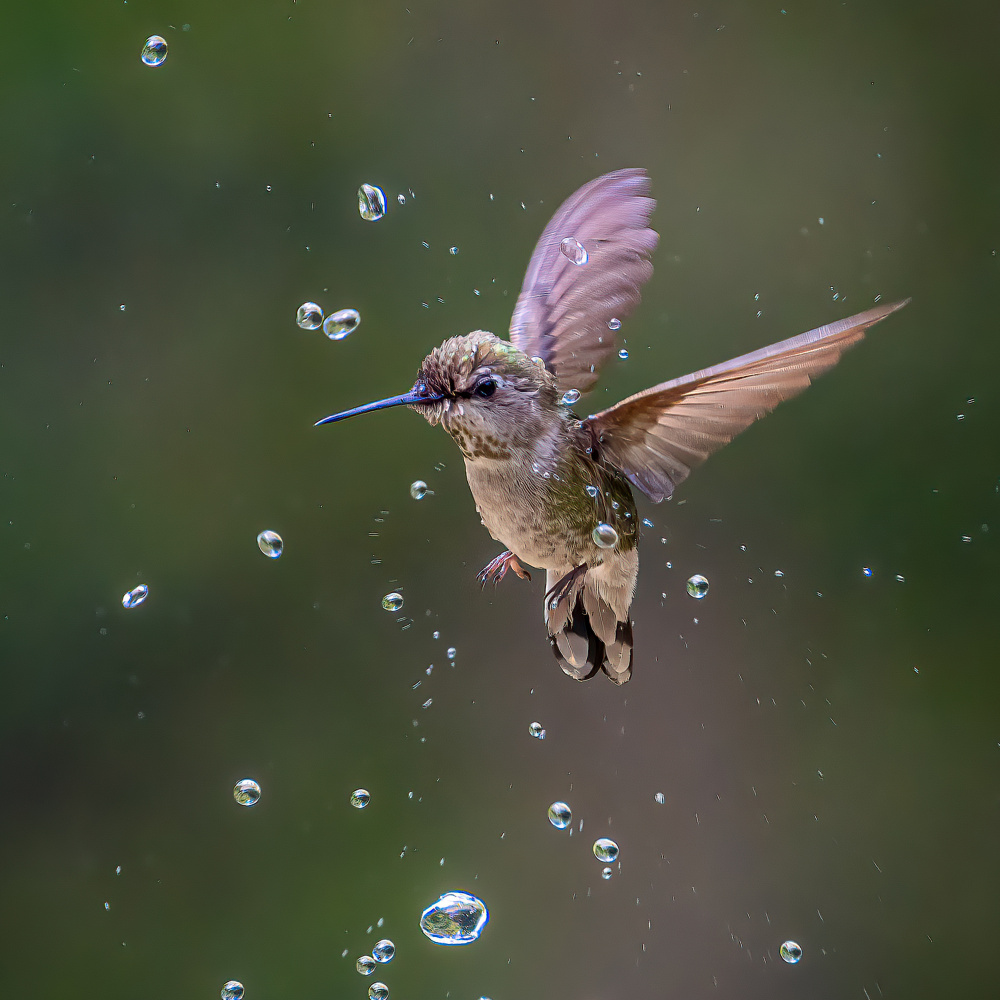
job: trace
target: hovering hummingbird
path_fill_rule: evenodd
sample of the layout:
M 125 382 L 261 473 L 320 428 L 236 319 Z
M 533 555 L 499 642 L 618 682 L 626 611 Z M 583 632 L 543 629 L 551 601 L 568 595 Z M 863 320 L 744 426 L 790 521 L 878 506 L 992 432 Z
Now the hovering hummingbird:
M 864 331 L 910 301 L 882 305 L 690 375 L 656 385 L 583 420 L 570 407 L 595 383 L 599 366 L 616 350 L 616 331 L 640 301 L 640 288 L 652 274 L 650 259 L 659 237 L 648 225 L 655 204 L 643 169 L 623 169 L 604 175 L 583 186 L 560 207 L 544 231 L 531 258 L 510 326 L 510 343 L 482 330 L 447 339 L 424 359 L 411 391 L 324 418 L 318 425 L 397 405 L 407 405 L 453 436 L 465 458 L 467 477 L 484 527 L 507 548 L 479 573 L 479 581 L 498 583 L 509 570 L 528 580 L 527 565 L 546 569 L 544 619 L 555 656 L 566 674 L 581 681 L 601 670 L 618 685 L 631 676 L 633 637 L 629 615 L 638 573 L 638 524 L 632 486 L 657 504 L 670 495 L 697 465 L 777 404 L 801 392 L 864 335 Z

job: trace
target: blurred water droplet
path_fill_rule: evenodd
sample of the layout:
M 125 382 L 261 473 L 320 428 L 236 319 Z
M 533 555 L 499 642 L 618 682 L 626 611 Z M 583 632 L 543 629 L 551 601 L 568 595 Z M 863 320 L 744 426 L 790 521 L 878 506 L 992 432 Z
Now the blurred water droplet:
M 456 647 L 449 647 L 446 652 L 447 658 L 452 661 L 455 660 L 457 653 Z
M 867 578 L 873 577 L 873 571 L 871 567 L 865 566 L 862 571 L 864 576 Z
M 709 588 L 709 581 L 702 575 L 696 574 L 689 578 L 686 584 L 687 593 L 692 597 L 696 599 L 702 599 L 707 595 Z
M 617 318 L 611 318 L 608 322 L 607 327 L 608 325 L 609 330 L 616 331 L 621 328 L 621 321 Z
M 427 483 L 421 480 L 416 480 L 410 485 L 409 490 L 411 497 L 415 500 L 421 500 L 429 495 L 433 495 L 433 491 L 429 489 Z
M 369 804 L 371 797 L 370 792 L 363 788 L 358 788 L 350 795 L 350 804 L 357 809 L 363 809 Z
M 488 910 L 483 902 L 472 894 L 461 891 L 452 891 L 445 894 L 421 913 L 420 924 L 421 931 L 433 942 L 444 945 L 463 945 L 471 943 L 479 938 L 489 918 Z
M 259 785 L 254 779 L 243 779 L 236 783 L 233 794 L 236 802 L 243 806 L 250 807 L 256 804 L 259 800 L 261 796 L 261 789 Z
M 459 249 L 457 246 L 453 246 L 449 248 L 449 253 L 452 255 L 456 255 L 459 253 Z
M 122 598 L 122 604 L 124 609 L 132 609 L 142 604 L 146 599 L 148 595 L 148 585 L 141 584 L 124 594 Z
M 356 964 L 356 971 L 363 976 L 369 976 L 373 974 L 377 965 L 376 961 L 372 956 L 364 955 L 357 959 Z
M 379 187 L 365 183 L 358 189 L 358 207 L 361 218 L 367 221 L 378 221 L 386 214 L 386 202 L 384 193 Z
M 157 67 L 163 64 L 167 57 L 168 47 L 165 39 L 157 35 L 153 35 L 148 37 L 141 52 L 141 61 L 146 65 L 152 67 Z
M 666 799 L 664 792 L 657 792 L 654 796 L 654 801 L 658 804 L 665 804 Z
M 587 264 L 589 257 L 588 251 L 579 241 L 571 237 L 567 237 L 562 240 L 560 244 L 560 252 L 573 263 L 581 266 Z
M 618 534 L 615 528 L 611 525 L 601 521 L 593 530 L 592 537 L 595 544 L 600 548 L 609 549 L 614 547 L 618 541 Z
M 404 601 L 402 595 L 397 592 L 390 592 L 383 597 L 382 601 L 382 605 L 385 610 L 391 612 L 399 611 L 403 607 Z
M 395 944 L 389 939 L 381 939 L 373 946 L 372 955 L 376 961 L 383 964 L 391 961 L 395 953 Z
M 618 357 L 622 360 L 627 360 L 629 356 L 628 349 L 622 348 L 618 353 Z
M 368 993 L 370 1000 L 389 1000 L 389 990 L 385 983 L 379 982 L 374 982 L 369 988 Z
M 299 327 L 306 330 L 316 330 L 322 325 L 324 314 L 322 308 L 314 302 L 305 302 L 298 308 L 296 316 L 296 322 Z
M 561 399 L 561 404 L 569 406 L 575 404 L 581 397 L 581 391 L 574 389 L 568 389 L 563 395 Z
M 568 804 L 561 801 L 556 801 L 551 804 L 548 809 L 548 818 L 553 827 L 561 830 L 566 828 L 572 823 L 572 813 Z
M 613 874 L 613 870 L 609 867 L 605 867 L 602 871 L 602 879 L 606 880 L 610 880 Z
M 619 852 L 619 848 L 615 841 L 607 838 L 599 838 L 593 845 L 593 852 L 595 857 L 600 861 L 607 863 L 613 863 L 617 859 Z
M 257 543 L 260 550 L 264 555 L 270 559 L 275 559 L 280 557 L 283 550 L 283 540 L 279 534 L 270 530 L 266 530 L 259 533 L 257 537 Z
M 546 738 L 546 731 L 539 722 L 536 721 L 531 723 L 528 728 L 529 734 L 533 737 L 540 740 Z
M 242 983 L 234 980 L 226 983 L 221 990 L 221 1000 L 240 1000 L 244 997 L 245 989 Z
M 352 308 L 346 308 L 333 313 L 323 321 L 323 331 L 329 339 L 336 341 L 344 339 L 358 327 L 361 319 L 358 311 Z
M 787 940 L 779 947 L 779 954 L 784 961 L 789 964 L 796 964 L 801 960 L 803 953 L 801 946 L 796 942 L 792 940 Z
M 647 528 L 654 528 L 654 523 L 649 519 L 645 517 L 642 521 L 643 526 Z

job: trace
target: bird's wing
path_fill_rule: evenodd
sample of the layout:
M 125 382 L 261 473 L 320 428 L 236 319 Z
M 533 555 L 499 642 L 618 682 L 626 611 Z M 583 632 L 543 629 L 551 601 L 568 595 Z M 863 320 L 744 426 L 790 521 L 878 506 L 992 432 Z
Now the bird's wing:
M 777 404 L 802 392 L 815 378 L 836 364 L 845 350 L 862 339 L 866 329 L 907 304 L 910 299 L 878 307 L 791 338 L 702 371 L 649 388 L 584 421 L 602 458 L 622 470 L 632 483 L 655 502 L 661 502 L 697 466 L 755 420 L 771 411 Z
M 510 335 L 513 345 L 528 355 L 541 357 L 556 377 L 559 389 L 585 391 L 596 381 L 598 368 L 615 347 L 616 335 L 609 322 L 627 317 L 640 301 L 640 289 L 653 273 L 650 258 L 659 237 L 648 225 L 656 201 L 650 196 L 650 180 L 643 169 L 631 168 L 608 173 L 584 185 L 561 205 L 543 232 L 531 258 L 511 322 Z M 559 249 L 563 239 L 576 240 L 588 254 L 586 263 L 576 264 Z

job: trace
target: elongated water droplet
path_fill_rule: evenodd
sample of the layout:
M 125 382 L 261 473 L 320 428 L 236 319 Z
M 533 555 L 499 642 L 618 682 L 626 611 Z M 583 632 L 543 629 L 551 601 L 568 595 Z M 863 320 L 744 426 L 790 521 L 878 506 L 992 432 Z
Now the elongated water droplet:
M 378 221 L 386 214 L 386 201 L 384 193 L 379 187 L 365 183 L 358 189 L 358 205 L 361 218 L 367 221 Z
M 618 543 L 618 534 L 615 528 L 611 525 L 601 521 L 593 530 L 592 535 L 593 541 L 598 547 L 608 549 L 612 548 Z
M 299 327 L 306 330 L 316 330 L 322 325 L 324 316 L 322 308 L 314 302 L 305 302 L 298 308 L 296 316 L 296 322 Z
M 372 955 L 376 961 L 383 964 L 391 961 L 395 953 L 395 946 L 392 940 L 388 939 L 381 939 L 373 946 Z
M 364 955 L 357 959 L 356 964 L 356 969 L 358 973 L 364 976 L 369 976 L 373 974 L 377 965 L 375 960 L 372 956 Z
M 581 397 L 581 392 L 576 389 L 568 389 L 563 395 L 561 399 L 561 404 L 568 406 L 575 404 Z
M 245 778 L 236 783 L 233 794 L 236 802 L 241 805 L 248 807 L 255 805 L 259 800 L 261 796 L 261 789 L 258 783 L 254 779 Z
M 350 804 L 357 809 L 363 809 L 369 804 L 371 796 L 369 791 L 363 788 L 357 788 L 351 795 L 350 800 Z
M 686 584 L 687 593 L 693 598 L 698 599 L 703 599 L 707 594 L 709 590 L 709 582 L 707 578 L 700 574 L 696 574 L 689 578 Z
M 161 36 L 153 35 L 148 37 L 141 52 L 141 61 L 146 65 L 152 67 L 157 67 L 163 64 L 167 57 L 168 49 L 167 42 Z
M 404 601 L 403 596 L 397 592 L 390 592 L 383 597 L 382 601 L 382 605 L 385 610 L 391 612 L 399 611 L 403 607 Z
M 780 956 L 787 964 L 797 964 L 801 959 L 803 955 L 803 950 L 799 944 L 791 939 L 783 942 L 779 949 Z
M 463 891 L 453 891 L 445 894 L 422 912 L 420 920 L 420 929 L 433 942 L 444 945 L 464 945 L 477 941 L 490 917 L 484 902 L 471 894 Z
M 279 534 L 270 530 L 266 530 L 259 533 L 257 537 L 257 543 L 260 550 L 265 556 L 271 559 L 276 559 L 280 557 L 283 550 L 283 540 Z
M 148 585 L 141 584 L 124 594 L 122 598 L 122 604 L 124 609 L 132 609 L 142 604 L 146 599 L 148 595 Z
M 568 258 L 571 262 L 577 265 L 585 265 L 589 259 L 589 254 L 585 247 L 577 240 L 571 237 L 565 237 L 560 244 L 560 250 L 564 256 Z
M 548 809 L 548 818 L 553 827 L 561 830 L 567 828 L 572 821 L 572 814 L 571 809 L 567 803 L 561 801 L 557 801 L 552 803 Z
M 619 848 L 616 842 L 607 838 L 600 838 L 593 844 L 593 853 L 598 860 L 607 864 L 615 862 L 619 853 Z
M 528 728 L 529 734 L 536 739 L 542 740 L 546 738 L 546 731 L 539 722 L 536 721 L 531 723 Z
M 234 980 L 226 982 L 221 991 L 221 1000 L 240 1000 L 244 997 L 245 989 L 242 983 Z
M 336 341 L 344 339 L 358 327 L 361 319 L 358 311 L 352 308 L 348 308 L 337 311 L 326 318 L 323 323 L 323 330 L 329 339 Z

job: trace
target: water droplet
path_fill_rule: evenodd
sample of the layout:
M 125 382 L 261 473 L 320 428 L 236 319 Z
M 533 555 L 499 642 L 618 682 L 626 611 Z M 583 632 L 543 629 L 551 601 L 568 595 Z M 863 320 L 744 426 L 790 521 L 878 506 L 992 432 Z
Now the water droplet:
M 611 318 L 608 322 L 607 327 L 608 325 L 609 330 L 616 331 L 621 328 L 621 321 L 617 318 Z
M 141 584 L 124 594 L 122 598 L 122 604 L 124 609 L 131 609 L 137 607 L 145 601 L 148 595 L 148 585 Z
M 606 838 L 599 838 L 593 845 L 593 853 L 598 860 L 607 863 L 614 863 L 618 857 L 619 851 L 619 847 L 613 840 Z
M 599 495 L 599 491 L 597 487 L 592 485 L 587 485 L 585 488 L 586 493 L 592 498 L 596 499 Z
M 409 490 L 411 497 L 415 500 L 421 500 L 429 495 L 433 495 L 433 491 L 429 489 L 427 483 L 421 480 L 416 480 L 410 485 Z
M 257 543 L 260 550 L 264 555 L 270 559 L 276 559 L 281 556 L 283 549 L 283 540 L 279 534 L 270 530 L 266 530 L 259 533 L 257 537 Z
M 298 308 L 296 316 L 296 322 L 299 327 L 306 330 L 316 330 L 322 325 L 324 316 L 322 308 L 314 302 L 305 302 Z
M 383 964 L 391 961 L 395 953 L 395 944 L 389 939 L 381 939 L 373 946 L 372 955 L 376 961 Z
M 369 988 L 368 993 L 370 1000 L 389 1000 L 389 990 L 386 984 L 379 982 L 374 982 Z
M 398 204 L 403 205 L 406 203 L 406 198 L 404 194 L 401 193 L 397 195 L 397 200 Z
M 323 323 L 323 330 L 329 339 L 336 341 L 344 339 L 360 325 L 360 314 L 354 308 L 347 308 L 338 311 L 327 317 Z
M 612 868 L 606 866 L 602 871 L 601 875 L 603 880 L 609 880 L 612 878 L 613 872 Z
M 383 597 L 382 601 L 382 605 L 385 610 L 391 612 L 399 611 L 403 607 L 404 601 L 402 595 L 397 592 L 390 592 Z
M 581 392 L 576 389 L 568 389 L 563 395 L 561 399 L 561 404 L 568 406 L 575 404 L 581 397 Z
M 862 571 L 864 576 L 867 578 L 873 577 L 873 571 L 871 567 L 865 566 Z
M 654 800 L 657 804 L 664 805 L 666 800 L 664 792 L 657 792 L 654 796 Z
M 258 783 L 254 779 L 245 778 L 236 783 L 233 794 L 236 802 L 241 805 L 248 807 L 255 805 L 259 801 L 261 794 L 261 789 Z
M 226 982 L 221 991 L 221 1000 L 240 1000 L 244 997 L 245 989 L 242 983 L 234 980 Z
M 364 955 L 357 959 L 356 964 L 356 971 L 363 976 L 369 976 L 373 974 L 377 965 L 376 961 L 372 956 Z
M 163 64 L 167 57 L 168 47 L 165 39 L 157 35 L 153 35 L 148 37 L 141 52 L 141 59 L 144 64 L 151 67 L 157 67 Z
M 571 262 L 577 265 L 585 265 L 589 259 L 589 254 L 585 247 L 577 240 L 571 237 L 567 237 L 562 240 L 560 244 L 560 250 L 564 256 L 568 258 Z
M 447 658 L 452 661 L 455 660 L 457 653 L 456 647 L 449 647 L 446 652 Z
M 459 249 L 457 246 L 453 246 L 449 248 L 449 253 L 452 255 L 456 255 L 459 253 Z
M 386 202 L 384 192 L 376 186 L 365 183 L 358 190 L 358 207 L 361 218 L 367 221 L 378 221 L 386 214 Z
M 780 945 L 779 953 L 781 958 L 788 964 L 796 964 L 801 960 L 803 953 L 801 946 L 796 942 L 792 940 L 787 940 Z
M 654 527 L 654 523 L 648 518 L 644 518 L 642 521 L 643 526 L 650 529 Z
M 686 584 L 687 593 L 692 597 L 696 599 L 702 599 L 707 595 L 709 588 L 709 581 L 702 575 L 696 574 L 689 578 Z
M 551 824 L 557 829 L 561 830 L 566 828 L 572 823 L 572 813 L 568 804 L 561 801 L 557 801 L 552 803 L 548 809 L 548 817 Z
M 433 942 L 444 945 L 463 945 L 471 943 L 479 938 L 489 918 L 489 913 L 484 903 L 472 894 L 461 891 L 453 891 L 445 894 L 421 913 L 420 924 L 421 931 Z
M 618 357 L 622 360 L 627 360 L 629 356 L 628 349 L 622 348 L 618 353 Z
M 546 738 L 546 731 L 539 722 L 536 721 L 531 723 L 528 728 L 529 734 L 534 738 L 542 740 Z
M 595 544 L 600 548 L 609 549 L 614 547 L 618 541 L 618 534 L 615 528 L 611 525 L 601 521 L 593 530 L 592 537 Z
M 363 788 L 358 788 L 350 795 L 350 804 L 357 809 L 363 809 L 369 804 L 371 797 L 370 792 Z

